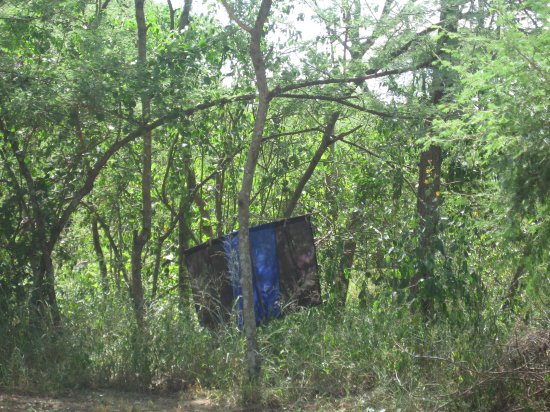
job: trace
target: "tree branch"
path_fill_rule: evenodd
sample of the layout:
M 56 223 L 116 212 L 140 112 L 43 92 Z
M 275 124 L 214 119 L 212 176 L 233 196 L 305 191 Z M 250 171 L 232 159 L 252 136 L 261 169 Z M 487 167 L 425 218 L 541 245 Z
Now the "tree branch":
M 323 134 L 322 140 L 319 146 L 311 160 L 308 166 L 297 185 L 292 195 L 288 201 L 285 209 L 283 215 L 285 218 L 289 218 L 292 214 L 297 205 L 299 199 L 307 183 L 313 174 L 314 171 L 328 147 L 336 141 L 330 139 L 334 131 L 335 126 L 340 114 L 337 112 L 333 112 L 326 125 Z
M 170 22 L 170 30 L 174 30 L 175 26 L 175 11 L 172 3 L 171 0 L 167 0 L 168 8 L 169 8 Z
M 345 98 L 334 97 L 318 95 L 296 94 L 281 94 L 276 97 L 283 98 L 289 98 L 309 100 L 317 100 L 334 102 L 360 111 L 369 113 L 380 117 L 387 118 L 391 118 L 396 117 L 394 114 L 377 111 L 372 109 L 368 109 L 350 102 L 346 101 Z
M 300 130 L 287 132 L 277 133 L 272 134 L 268 136 L 263 137 L 262 141 L 264 142 L 280 137 L 282 137 L 294 135 L 317 131 L 322 131 L 322 129 L 318 127 L 312 127 L 314 128 L 309 128 Z
M 382 13 L 375 26 L 373 30 L 372 35 L 367 38 L 364 42 L 359 44 L 359 52 L 354 54 L 352 57 L 356 58 L 360 58 L 373 46 L 376 41 L 384 31 L 382 26 L 386 19 L 389 15 L 394 0 L 386 0 L 383 7 Z
M 192 0 L 185 0 L 183 9 L 179 20 L 178 29 L 180 32 L 183 30 L 189 25 L 190 21 L 189 17 L 192 4 Z
M 372 69 L 368 70 L 366 75 L 351 78 L 327 79 L 307 81 L 281 87 L 279 86 L 270 91 L 270 97 L 271 99 L 279 96 L 280 94 L 295 90 L 309 87 L 333 84 L 355 83 L 359 85 L 368 80 L 384 77 L 392 75 L 401 74 L 430 66 L 434 60 L 433 58 L 417 65 L 382 71 L 378 69 Z
M 226 10 L 228 14 L 230 19 L 234 21 L 238 26 L 246 32 L 251 33 L 252 33 L 253 29 L 253 28 L 249 26 L 240 19 L 238 17 L 233 9 L 226 0 L 221 0 L 221 2 Z

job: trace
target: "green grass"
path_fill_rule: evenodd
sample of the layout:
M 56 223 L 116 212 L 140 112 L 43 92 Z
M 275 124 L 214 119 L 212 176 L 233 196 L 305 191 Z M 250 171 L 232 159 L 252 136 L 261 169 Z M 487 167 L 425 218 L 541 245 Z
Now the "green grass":
M 488 311 L 470 316 L 447 317 L 429 321 L 388 298 L 366 308 L 348 307 L 344 310 L 323 306 L 288 315 L 259 329 L 258 338 L 261 349 L 263 396 L 266 407 L 287 407 L 293 410 L 329 410 L 336 408 L 347 410 L 381 409 L 410 411 L 423 410 L 490 410 L 506 399 L 505 407 L 519 405 L 532 410 L 546 406 L 548 391 L 537 381 L 526 379 L 530 375 L 495 373 L 518 367 L 505 360 L 513 337 L 539 333 L 542 344 L 549 329 L 548 313 L 542 310 L 538 319 L 527 328 L 519 321 Z M 143 384 L 141 353 L 145 354 L 152 375 L 149 389 L 164 391 L 196 391 L 209 394 L 218 404 L 237 405 L 244 369 L 242 362 L 244 347 L 243 337 L 233 324 L 212 333 L 200 327 L 179 311 L 176 299 L 169 299 L 149 309 L 149 336 L 145 348 L 137 348 L 131 305 L 122 298 L 109 297 L 97 302 L 84 300 L 64 306 L 64 328 L 55 332 L 33 334 L 23 321 L 10 329 L 10 335 L 2 342 L 0 366 L 0 384 L 7 389 L 54 391 L 70 388 L 116 387 L 129 390 Z M 540 373 L 550 370 L 547 351 L 538 355 L 537 354 L 528 367 L 540 367 Z M 527 352 L 529 340 L 517 340 L 523 347 Z

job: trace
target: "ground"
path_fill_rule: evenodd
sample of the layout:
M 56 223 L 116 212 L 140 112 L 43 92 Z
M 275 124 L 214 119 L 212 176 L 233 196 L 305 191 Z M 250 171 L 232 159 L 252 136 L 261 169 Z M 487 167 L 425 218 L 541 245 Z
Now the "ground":
M 366 411 L 379 412 L 386 409 L 378 407 L 368 407 L 370 402 L 360 398 L 345 398 L 339 399 L 321 398 L 309 401 L 304 400 L 294 404 L 285 405 L 267 404 L 260 408 L 245 409 L 218 405 L 225 402 L 219 399 L 220 394 L 215 402 L 209 400 L 203 393 L 195 394 L 188 393 L 159 395 L 135 392 L 124 392 L 113 390 L 89 390 L 69 391 L 54 395 L 6 391 L 0 388 L 0 412 L 162 412 L 236 412 L 280 410 L 285 411 L 322 412 L 362 412 Z
M 0 412 L 39 412 L 52 411 L 59 412 L 63 411 L 78 412 L 136 412 L 181 411 L 212 412 L 221 410 L 214 406 L 206 399 L 186 399 L 178 395 L 160 395 L 102 390 L 95 391 L 74 391 L 53 396 L 49 395 L 28 394 L 22 393 L 0 393 Z

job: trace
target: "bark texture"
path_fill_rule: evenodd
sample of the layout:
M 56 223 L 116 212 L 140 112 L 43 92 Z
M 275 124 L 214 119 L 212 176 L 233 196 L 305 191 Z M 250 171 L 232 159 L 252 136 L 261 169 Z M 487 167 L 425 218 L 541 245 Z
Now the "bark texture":
M 145 307 L 142 274 L 142 256 L 144 248 L 150 238 L 151 234 L 152 203 L 151 198 L 151 176 L 152 134 L 150 130 L 145 130 L 143 134 L 142 173 L 141 192 L 142 190 L 142 219 L 140 232 L 134 230 L 131 260 L 131 278 L 130 291 L 138 327 L 143 333 L 146 329 L 145 320 Z M 138 60 L 140 75 L 143 87 L 145 87 L 147 75 L 147 28 L 144 10 L 144 0 L 135 0 L 135 5 L 136 19 L 138 31 L 138 39 L 137 43 L 138 49 Z M 151 110 L 151 98 L 144 92 L 141 97 L 142 111 L 142 124 L 145 125 L 149 121 Z
M 439 217 L 439 209 L 441 202 L 441 172 L 443 158 L 441 146 L 431 145 L 428 150 L 422 152 L 419 163 L 419 173 L 417 203 L 417 214 L 420 220 L 419 245 L 417 256 L 418 260 L 418 268 L 412 282 L 411 289 L 413 296 L 417 295 L 418 288 L 420 281 L 430 281 L 434 275 L 435 256 Z M 446 50 L 453 45 L 448 33 L 456 33 L 459 13 L 458 5 L 442 3 L 441 8 L 441 31 L 442 35 L 438 43 L 437 55 L 440 61 L 450 61 L 450 55 Z M 439 63 L 434 66 L 432 78 L 431 99 L 434 108 L 446 99 L 453 81 L 453 77 L 445 66 Z M 433 308 L 433 296 L 422 296 L 420 304 L 423 312 L 427 315 Z M 427 118 L 426 123 L 427 129 L 431 127 L 432 118 Z
M 57 302 L 55 287 L 55 277 L 52 259 L 53 246 L 52 235 L 48 236 L 49 232 L 48 217 L 43 206 L 43 197 L 48 195 L 33 177 L 25 156 L 25 152 L 20 148 L 17 140 L 13 133 L 7 129 L 1 120 L 0 126 L 11 147 L 13 154 L 16 159 L 20 172 L 27 187 L 30 206 L 31 222 L 33 233 L 29 252 L 33 276 L 33 288 L 30 301 L 30 308 L 33 315 L 33 322 L 42 326 L 44 322 L 59 326 L 61 322 L 61 318 Z
M 263 138 L 263 134 L 269 107 L 269 92 L 264 57 L 261 48 L 264 27 L 269 14 L 272 2 L 271 0 L 262 0 L 255 24 L 251 27 L 240 21 L 226 1 L 222 1 L 230 17 L 244 30 L 250 34 L 250 46 L 249 51 L 255 74 L 256 86 L 258 93 L 258 103 L 252 137 L 243 174 L 242 184 L 238 197 L 239 247 L 239 258 L 243 298 L 243 319 L 246 342 L 246 358 L 248 382 L 243 393 L 243 403 L 250 405 L 258 404 L 260 396 L 259 383 L 261 364 L 256 335 L 256 324 L 253 297 L 252 263 L 249 242 L 250 214 L 250 201 L 255 169 L 257 164 Z

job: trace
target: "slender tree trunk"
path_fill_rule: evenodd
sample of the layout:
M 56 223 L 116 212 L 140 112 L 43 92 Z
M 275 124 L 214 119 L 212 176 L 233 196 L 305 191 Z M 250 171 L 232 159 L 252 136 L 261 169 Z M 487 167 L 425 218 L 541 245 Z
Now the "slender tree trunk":
M 355 238 L 357 229 L 359 225 L 359 212 L 354 212 L 348 219 L 346 231 L 347 236 L 342 242 L 342 254 L 339 263 L 334 286 L 336 297 L 336 305 L 343 307 L 346 303 L 348 294 L 351 270 L 353 266 L 357 243 Z
M 102 291 L 105 295 L 108 294 L 109 290 L 107 268 L 105 258 L 101 244 L 97 217 L 94 216 L 92 219 L 92 237 L 94 250 L 96 254 L 97 259 L 100 272 Z
M 243 316 L 247 348 L 247 361 L 248 377 L 251 383 L 259 383 L 261 362 L 256 337 L 256 324 L 253 297 L 253 290 L 252 267 L 249 238 L 250 216 L 250 198 L 255 170 L 261 146 L 263 134 L 269 107 L 269 94 L 264 57 L 261 50 L 261 44 L 264 26 L 270 11 L 271 0 L 263 0 L 261 4 L 260 9 L 255 25 L 252 29 L 250 43 L 250 55 L 254 68 L 259 98 L 252 138 L 244 170 L 241 190 L 238 197 L 239 245 L 240 266 L 243 296 Z M 259 401 L 254 393 L 245 393 L 244 402 L 253 404 Z M 251 390 L 257 392 L 252 384 Z
M 180 200 L 178 213 L 179 217 L 178 222 L 178 287 L 180 298 L 180 310 L 185 314 L 189 310 L 192 296 L 191 289 L 191 283 L 184 257 L 184 251 L 189 247 L 192 234 L 190 227 L 191 209 L 191 204 L 194 200 L 199 209 L 199 212 L 202 218 L 209 220 L 209 214 L 206 208 L 206 204 L 196 189 L 197 185 L 195 172 L 192 163 L 192 155 L 187 147 L 183 154 L 183 158 L 186 182 L 186 190 Z M 211 238 L 215 237 L 210 226 L 206 226 L 207 235 Z
M 115 240 L 111 234 L 109 225 L 97 215 L 96 216 L 97 221 L 103 230 L 104 235 L 108 241 L 115 258 L 115 278 L 117 290 L 120 290 L 120 275 L 121 273 L 123 278 L 126 286 L 129 287 L 130 283 L 125 263 L 120 251 Z M 120 217 L 120 211 L 117 204 L 116 214 Z M 119 241 L 121 237 L 121 232 L 119 230 Z
M 350 280 L 349 276 L 353 265 L 356 248 L 356 241 L 352 238 L 347 238 L 343 240 L 342 250 L 342 254 L 339 265 L 337 277 L 335 283 L 335 292 L 337 296 L 336 303 L 339 306 L 344 307 L 346 304 Z
M 149 240 L 151 233 L 152 205 L 151 196 L 151 188 L 152 180 L 151 176 L 152 136 L 150 131 L 143 132 L 143 153 L 142 160 L 143 164 L 142 177 L 142 223 L 140 232 L 134 231 L 131 261 L 131 285 L 130 290 L 137 323 L 140 331 L 145 332 L 146 327 L 145 320 L 145 307 L 142 274 L 142 256 L 144 248 Z M 144 0 L 135 0 L 136 19 L 138 30 L 138 60 L 140 75 L 142 82 L 142 87 L 145 88 L 147 81 L 147 29 L 144 11 Z M 150 117 L 151 107 L 151 100 L 147 93 L 143 93 L 141 97 L 142 109 L 142 123 L 146 125 Z
M 209 239 L 215 238 L 214 233 L 212 228 L 211 219 L 207 204 L 201 195 L 198 190 L 195 190 L 197 184 L 195 171 L 191 163 L 191 153 L 187 152 L 184 155 L 184 168 L 186 173 L 187 185 L 189 193 L 193 193 L 193 199 L 199 210 L 200 215 L 202 220 L 201 225 L 204 232 Z M 202 225 L 202 222 L 208 222 L 204 225 Z
M 144 386 L 148 386 L 151 378 L 147 320 L 142 274 L 143 268 L 143 255 L 144 249 L 151 236 L 152 206 L 151 192 L 152 180 L 152 134 L 150 130 L 145 130 L 142 135 L 143 140 L 141 192 L 142 196 L 141 229 L 133 231 L 133 240 L 131 256 L 131 272 L 130 293 L 137 325 L 137 333 L 135 337 L 133 356 L 133 362 L 137 375 L 137 383 Z M 138 72 L 143 90 L 147 89 L 148 78 L 147 55 L 147 28 L 144 10 L 144 0 L 135 0 L 135 10 L 137 26 Z M 141 96 L 142 114 L 142 125 L 148 124 L 151 112 L 151 99 L 147 92 L 143 92 Z
M 239 259 L 243 299 L 243 319 L 246 342 L 246 357 L 248 384 L 244 386 L 243 397 L 243 403 L 249 405 L 258 405 L 261 399 L 260 386 L 260 378 L 261 362 L 256 335 L 256 324 L 253 297 L 253 289 L 252 266 L 249 238 L 250 218 L 250 201 L 254 175 L 261 147 L 263 134 L 269 107 L 269 92 L 264 57 L 261 48 L 264 26 L 269 14 L 272 2 L 271 0 L 262 0 L 254 26 L 250 27 L 240 21 L 226 1 L 224 0 L 223 3 L 232 19 L 243 29 L 250 34 L 250 48 L 249 52 L 254 69 L 258 94 L 258 103 L 252 137 L 244 169 L 242 183 L 238 198 L 239 246 Z
M 170 22 L 170 30 L 174 30 L 175 26 L 175 10 L 174 8 L 171 0 L 167 0 L 168 8 L 169 8 Z
M 529 257 L 531 248 L 530 244 L 525 246 L 523 253 L 521 257 L 518 265 L 510 282 L 506 296 L 502 305 L 501 310 L 505 311 L 513 308 L 514 302 L 518 293 L 520 289 L 520 279 L 524 274 L 526 270 L 526 262 Z
M 165 233 L 159 237 L 156 242 L 155 248 L 154 261 L 154 266 L 152 274 L 152 279 L 151 300 L 154 302 L 156 298 L 158 286 L 158 281 L 161 265 L 162 253 L 163 245 L 165 240 L 169 234 Z M 161 228 L 163 225 L 161 221 Z
M 190 308 L 191 288 L 189 276 L 185 263 L 184 252 L 189 246 L 189 242 L 190 238 L 189 233 L 189 228 L 187 222 L 189 214 L 189 208 L 190 200 L 182 196 L 179 207 L 178 232 L 178 287 L 180 299 L 180 308 L 184 314 Z
M 216 227 L 217 229 L 216 233 L 218 237 L 224 236 L 224 231 L 223 208 L 223 203 L 225 179 L 225 174 L 224 169 L 217 174 L 215 179 L 216 185 L 215 211 L 217 223 Z
M 336 112 L 332 114 L 325 128 L 321 142 L 306 170 L 302 176 L 286 206 L 285 210 L 283 214 L 285 218 L 289 218 L 294 211 L 301 195 L 307 183 L 313 174 L 323 155 L 334 141 L 331 138 L 334 132 L 335 125 L 340 114 Z

